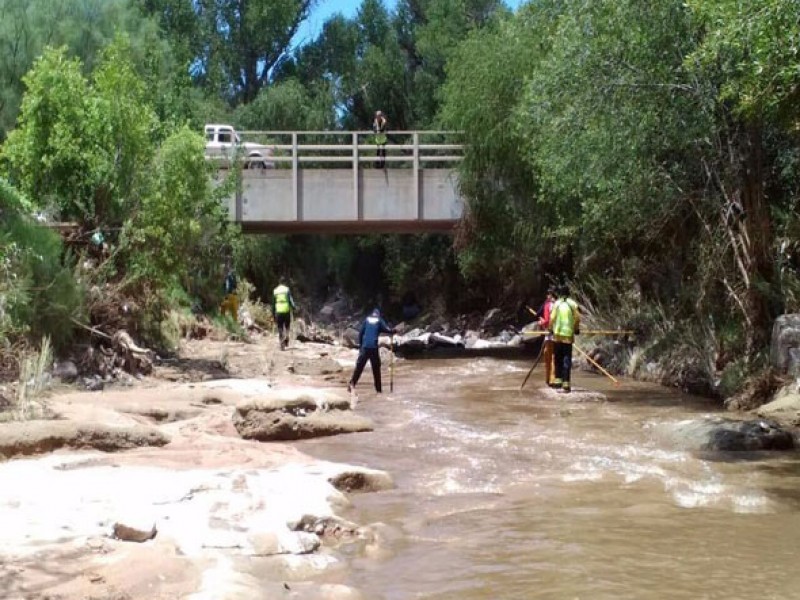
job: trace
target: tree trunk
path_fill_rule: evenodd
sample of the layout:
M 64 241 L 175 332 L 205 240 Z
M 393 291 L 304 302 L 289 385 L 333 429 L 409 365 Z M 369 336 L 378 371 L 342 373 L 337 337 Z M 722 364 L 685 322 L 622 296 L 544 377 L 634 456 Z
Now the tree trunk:
M 743 158 L 741 166 L 741 199 L 744 212 L 739 223 L 739 235 L 749 277 L 745 293 L 745 303 L 751 318 L 752 326 L 747 333 L 746 351 L 748 356 L 764 347 L 768 341 L 772 315 L 770 314 L 768 296 L 773 277 L 773 271 L 771 263 L 771 251 L 773 244 L 773 237 L 769 205 L 764 189 L 763 152 L 762 130 L 759 124 L 751 124 L 747 128 L 743 142 Z

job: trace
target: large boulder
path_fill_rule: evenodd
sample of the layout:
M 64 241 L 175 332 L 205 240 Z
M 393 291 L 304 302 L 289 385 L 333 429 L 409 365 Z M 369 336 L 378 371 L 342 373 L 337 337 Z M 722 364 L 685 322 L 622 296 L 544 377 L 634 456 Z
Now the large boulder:
M 774 450 L 791 450 L 795 447 L 794 437 L 790 431 L 784 429 L 777 423 L 763 419 L 740 422 L 726 422 L 711 431 L 704 449 L 720 451 L 751 451 Z
M 783 374 L 788 374 L 794 377 L 800 376 L 800 314 L 783 314 L 776 319 L 773 327 L 771 345 L 771 362 L 773 367 Z
M 261 441 L 294 440 L 374 430 L 372 421 L 351 412 L 351 397 L 344 391 L 307 388 L 288 388 L 272 390 L 255 398 L 246 399 L 237 404 L 233 417 L 233 424 L 243 438 Z
M 321 322 L 334 322 L 343 319 L 346 315 L 349 307 L 347 301 L 344 299 L 338 299 L 324 305 L 320 311 L 318 317 Z
M 797 381 L 784 387 L 777 393 L 772 401 L 759 407 L 757 414 L 761 417 L 773 419 L 786 425 L 796 427 L 800 426 L 800 386 Z
M 352 327 L 348 327 L 343 333 L 342 338 L 342 342 L 346 347 L 353 348 L 359 348 L 359 330 Z
M 792 433 L 775 422 L 767 419 L 749 420 L 736 420 L 717 418 L 706 418 L 689 420 L 666 425 L 668 434 L 679 446 L 692 450 L 732 452 L 745 452 L 779 450 L 792 450 L 795 446 L 795 441 Z

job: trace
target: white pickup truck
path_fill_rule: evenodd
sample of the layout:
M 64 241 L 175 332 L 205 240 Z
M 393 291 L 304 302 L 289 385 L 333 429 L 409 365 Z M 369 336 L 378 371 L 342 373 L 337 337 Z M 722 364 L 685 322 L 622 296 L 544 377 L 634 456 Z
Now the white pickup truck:
M 206 158 L 220 161 L 222 165 L 228 166 L 237 158 L 241 158 L 244 162 L 244 168 L 253 169 L 265 169 L 274 167 L 274 163 L 271 159 L 273 155 L 273 149 L 268 146 L 247 142 L 242 142 L 239 135 L 232 126 L 219 124 L 205 124 L 206 148 L 205 152 Z

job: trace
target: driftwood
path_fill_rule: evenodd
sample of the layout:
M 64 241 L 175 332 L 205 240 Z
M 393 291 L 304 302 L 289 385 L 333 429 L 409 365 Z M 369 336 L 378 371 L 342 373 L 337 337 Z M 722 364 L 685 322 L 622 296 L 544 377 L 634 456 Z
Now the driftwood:
M 124 362 L 123 367 L 125 371 L 133 375 L 141 373 L 148 374 L 152 372 L 153 368 L 153 364 L 150 358 L 151 352 L 149 349 L 138 346 L 127 332 L 123 330 L 115 333 L 112 337 L 112 342 L 117 353 L 123 357 Z
M 153 368 L 152 351 L 147 348 L 138 346 L 130 335 L 123 329 L 110 336 L 110 345 L 103 343 L 96 346 L 89 345 L 79 361 L 80 371 L 84 373 L 91 373 L 104 377 L 118 377 L 123 372 L 133 375 L 152 373 Z

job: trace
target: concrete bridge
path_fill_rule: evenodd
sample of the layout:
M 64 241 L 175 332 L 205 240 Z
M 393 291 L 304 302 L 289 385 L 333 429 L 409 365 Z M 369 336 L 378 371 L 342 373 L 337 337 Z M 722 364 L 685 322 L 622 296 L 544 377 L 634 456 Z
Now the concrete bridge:
M 454 142 L 458 134 L 435 131 L 403 131 L 389 133 L 384 169 L 376 166 L 377 146 L 372 143 L 372 132 L 239 132 L 243 139 L 253 140 L 272 149 L 272 155 L 264 168 L 247 168 L 242 170 L 239 191 L 227 201 L 230 213 L 246 233 L 317 233 L 340 234 L 451 232 L 463 214 L 463 203 L 459 193 L 456 167 L 462 156 L 463 145 Z

